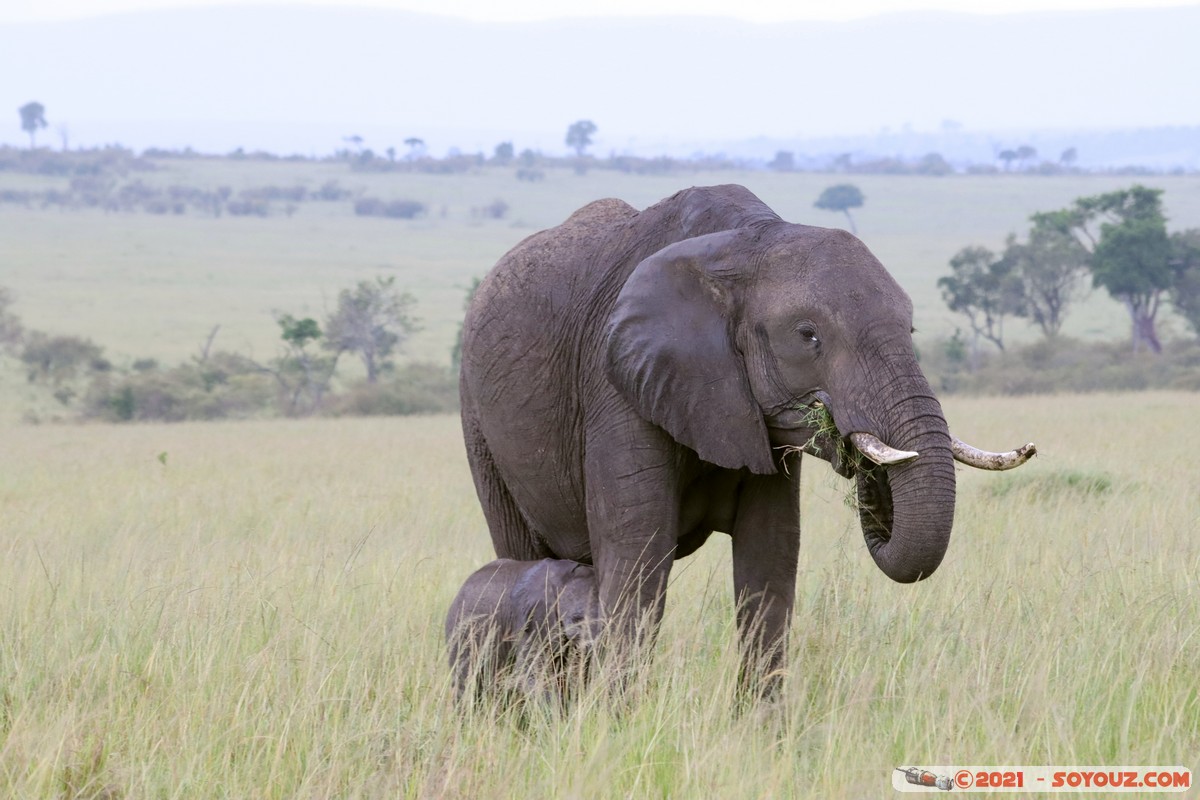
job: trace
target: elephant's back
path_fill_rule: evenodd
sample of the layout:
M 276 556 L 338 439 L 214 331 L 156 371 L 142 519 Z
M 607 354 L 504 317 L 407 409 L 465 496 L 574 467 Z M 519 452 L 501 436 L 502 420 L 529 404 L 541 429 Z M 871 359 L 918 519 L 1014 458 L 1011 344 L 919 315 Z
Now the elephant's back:
M 744 187 L 733 185 L 686 188 L 641 212 L 620 199 L 606 198 L 586 204 L 559 225 L 527 237 L 503 256 L 483 280 L 468 310 L 464 331 L 463 353 L 465 370 L 472 351 L 488 358 L 528 355 L 532 344 L 542 340 L 560 351 L 565 344 L 585 346 L 598 343 L 576 341 L 573 336 L 597 334 L 603 326 L 594 318 L 607 313 L 632 269 L 644 258 L 663 247 L 686 238 L 722 230 L 780 221 L 772 211 Z M 501 342 L 508 343 L 507 352 L 494 349 Z
M 613 231 L 636 216 L 639 211 L 618 198 L 606 198 L 591 202 L 577 210 L 559 225 L 532 235 L 521 241 L 498 262 L 492 274 L 502 278 L 514 274 L 520 274 L 532 269 L 536 272 L 554 265 L 564 265 L 601 246 L 601 242 L 609 237 Z
M 565 295 L 585 290 L 580 281 L 581 273 L 586 273 L 589 266 L 597 263 L 606 243 L 619 228 L 637 216 L 638 211 L 620 199 L 607 198 L 584 205 L 560 225 L 532 235 L 521 241 L 500 259 L 481 284 L 472 302 L 468 319 L 475 317 L 476 324 L 487 324 L 489 312 L 506 314 L 543 296 L 551 300 L 566 299 Z
M 520 365 L 520 379 L 526 389 L 528 380 L 539 372 L 538 363 L 543 362 L 543 369 L 551 369 L 549 362 L 579 349 L 575 337 L 585 332 L 579 318 L 593 307 L 597 284 L 604 279 L 605 253 L 623 228 L 637 217 L 638 211 L 621 200 L 610 198 L 595 201 L 579 209 L 560 225 L 529 236 L 502 257 L 482 281 L 468 309 L 465 322 L 462 359 L 464 383 L 475 388 L 474 397 L 484 399 L 490 390 L 504 385 L 510 369 Z M 562 379 L 566 376 L 542 375 L 546 380 Z

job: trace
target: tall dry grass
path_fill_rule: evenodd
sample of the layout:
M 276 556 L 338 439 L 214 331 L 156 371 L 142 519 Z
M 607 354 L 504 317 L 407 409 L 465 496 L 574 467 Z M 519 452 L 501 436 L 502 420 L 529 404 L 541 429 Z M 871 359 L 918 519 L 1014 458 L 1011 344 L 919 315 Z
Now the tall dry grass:
M 1200 662 L 1200 502 L 1194 487 L 1199 438 L 1196 395 L 1158 393 L 1010 400 L 956 399 L 946 405 L 955 432 L 981 446 L 1000 447 L 1035 439 L 1043 455 L 1019 472 L 1003 475 L 960 472 L 959 510 L 951 550 L 937 575 L 917 586 L 892 585 L 872 565 L 845 499 L 847 486 L 820 461 L 805 459 L 802 562 L 786 689 L 779 703 L 737 716 L 733 702 L 736 671 L 728 540 L 721 535 L 675 568 L 659 644 L 623 706 L 596 688 L 565 714 L 459 711 L 450 699 L 441 620 L 462 579 L 492 555 L 452 417 L 159 426 L 20 427 L 0 431 L 0 796 L 141 798 L 510 797 L 876 797 L 890 794 L 890 770 L 909 764 L 1131 764 L 1200 766 L 1200 706 L 1195 669 Z

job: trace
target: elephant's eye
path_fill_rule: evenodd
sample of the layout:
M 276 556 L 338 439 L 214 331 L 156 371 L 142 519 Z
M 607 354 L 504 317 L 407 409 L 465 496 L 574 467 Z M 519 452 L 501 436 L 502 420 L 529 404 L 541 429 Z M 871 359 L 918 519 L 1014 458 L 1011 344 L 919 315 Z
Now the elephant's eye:
M 814 344 L 819 341 L 817 333 L 814 327 L 808 324 L 802 324 L 798 329 L 798 334 L 803 341 L 810 344 Z

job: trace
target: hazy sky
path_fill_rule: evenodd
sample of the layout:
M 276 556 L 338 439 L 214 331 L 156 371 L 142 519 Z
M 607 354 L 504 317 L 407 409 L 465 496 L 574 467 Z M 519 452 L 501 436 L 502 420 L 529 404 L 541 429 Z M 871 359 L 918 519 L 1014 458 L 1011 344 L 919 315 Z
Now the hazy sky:
M 1194 40 L 1200 21 L 1200 1 L 1146 0 L 1158 13 L 1100 13 L 1100 9 L 1139 8 L 1134 0 L 575 0 L 77 0 L 0 0 L 0 24 L 36 14 L 47 20 L 94 19 L 67 24 L 32 24 L 0 45 L 0 143 L 24 144 L 15 109 L 34 98 L 46 105 L 52 128 L 41 140 L 90 147 L 116 141 L 137 149 L 153 146 L 228 152 L 236 148 L 324 154 L 355 133 L 379 151 L 417 135 L 435 152 L 488 152 L 500 140 L 550 152 L 564 152 L 563 131 L 570 120 L 595 119 L 597 151 L 651 155 L 725 151 L 770 156 L 775 149 L 825 136 L 889 136 L 965 130 L 958 140 L 997 131 L 999 147 L 1028 130 L 1111 130 L 1200 124 L 1200 59 Z M 501 12 L 511 24 L 492 25 L 433 18 L 401 20 L 380 12 L 386 8 L 489 21 Z M 918 10 L 974 13 L 892 17 L 882 24 L 847 20 Z M 564 15 L 611 17 L 594 23 L 516 24 Z M 128 11 L 191 7 L 223 9 L 215 14 L 139 14 Z M 1171 163 L 1194 163 L 1195 144 L 1172 144 Z M 664 19 L 673 16 L 734 16 L 735 22 Z M 650 15 L 660 18 L 631 23 L 621 17 Z M 769 24 L 808 19 L 825 24 Z M 1029 16 L 1029 10 L 1075 12 Z M 720 57 L 696 59 L 696 52 L 720 53 Z M 1033 143 L 1061 151 L 1065 143 Z
M 735 17 L 758 22 L 811 19 L 845 20 L 899 11 L 941 10 L 991 14 L 1036 11 L 1179 6 L 1196 4 L 1196 0 L 1013 0 L 821 0 L 631 0 L 577 0 L 567 3 L 557 0 L 361 0 L 323 0 L 312 5 L 381 7 L 450 15 L 479 20 L 519 21 L 567 17 L 600 16 L 699 15 Z M 236 4 L 295 4 L 301 0 L 173 0 L 0 0 L 0 22 L 65 19 L 136 10 Z

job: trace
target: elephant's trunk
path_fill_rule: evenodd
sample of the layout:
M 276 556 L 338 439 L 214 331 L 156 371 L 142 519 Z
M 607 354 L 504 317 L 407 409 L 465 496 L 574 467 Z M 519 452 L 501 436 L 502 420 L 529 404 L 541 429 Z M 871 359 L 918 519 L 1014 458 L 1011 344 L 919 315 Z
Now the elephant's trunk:
M 949 543 L 955 503 L 955 478 L 948 440 L 943 428 L 941 436 L 927 435 L 905 446 L 920 451 L 920 457 L 908 463 L 886 467 L 870 465 L 860 470 L 856 478 L 860 520 L 866 544 L 877 565 L 887 575 L 897 582 L 912 582 L 927 577 L 935 571 L 944 556 Z
M 912 582 L 928 577 L 940 564 L 948 547 L 955 507 L 955 476 L 950 435 L 939 404 L 919 372 L 907 380 L 907 392 L 882 413 L 859 415 L 848 409 L 850 431 L 865 430 L 862 421 L 871 419 L 872 432 L 893 448 L 919 453 L 918 457 L 903 463 L 880 467 L 861 458 L 856 477 L 860 521 L 867 546 L 875 562 L 884 573 L 897 582 Z

